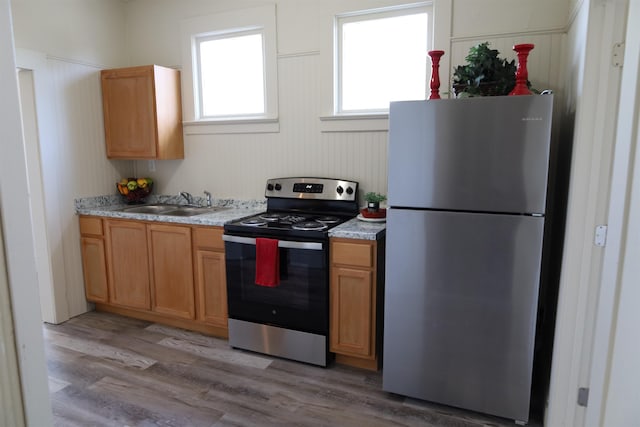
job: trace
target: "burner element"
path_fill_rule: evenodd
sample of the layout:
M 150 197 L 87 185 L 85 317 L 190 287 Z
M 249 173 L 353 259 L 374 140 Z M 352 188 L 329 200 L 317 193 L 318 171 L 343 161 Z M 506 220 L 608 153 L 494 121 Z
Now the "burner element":
M 263 214 L 259 215 L 259 218 L 266 221 L 271 222 L 275 222 L 280 220 L 287 216 L 287 214 L 283 213 L 274 213 L 266 212 Z
M 317 221 L 306 221 L 304 222 L 303 222 L 292 225 L 292 228 L 296 230 L 323 230 L 329 227 L 327 225 Z
M 267 220 L 263 219 L 260 217 L 251 217 L 251 218 L 241 221 L 241 224 L 254 227 L 261 226 L 265 225 L 267 222 Z
M 333 216 L 323 216 L 321 217 L 315 219 L 315 220 L 324 224 L 334 224 L 339 222 L 341 220 L 337 217 Z
M 263 214 L 259 215 L 259 218 L 266 221 L 270 223 L 288 224 L 292 224 L 306 220 L 306 216 L 290 214 L 286 213 L 274 212 L 266 212 Z
M 284 223 L 290 223 L 292 224 L 307 220 L 308 219 L 304 216 L 298 215 L 288 215 L 281 221 Z

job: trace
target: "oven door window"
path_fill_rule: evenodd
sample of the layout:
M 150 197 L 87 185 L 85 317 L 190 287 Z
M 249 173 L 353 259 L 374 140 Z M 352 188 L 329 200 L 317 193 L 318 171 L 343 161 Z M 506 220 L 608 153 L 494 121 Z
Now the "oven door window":
M 323 250 L 279 248 L 280 284 L 274 287 L 266 287 L 255 284 L 256 264 L 256 246 L 250 244 L 230 242 L 225 242 L 225 250 L 229 317 L 237 319 L 272 325 L 314 333 L 326 333 L 328 329 L 328 262 L 324 243 Z

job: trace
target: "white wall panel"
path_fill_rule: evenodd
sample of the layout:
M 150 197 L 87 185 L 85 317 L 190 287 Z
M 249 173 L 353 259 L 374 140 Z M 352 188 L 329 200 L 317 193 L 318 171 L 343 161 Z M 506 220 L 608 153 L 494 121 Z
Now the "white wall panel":
M 68 0 L 62 1 L 40 0 L 10 0 L 14 27 L 14 35 L 16 47 L 45 53 L 49 55 L 82 61 L 87 63 L 108 66 L 126 66 L 127 57 L 125 47 L 126 28 L 125 13 L 125 2 L 109 0 Z
M 526 32 L 556 29 L 565 29 L 569 13 L 569 0 L 539 0 L 531 1 L 517 0 L 453 0 L 453 14 L 452 37 L 475 37 L 481 35 L 487 36 L 517 32 Z M 579 0 L 570 0 L 574 2 Z
M 113 182 L 123 174 L 149 175 L 157 179 L 156 193 L 174 193 L 185 190 L 200 195 L 205 188 L 217 197 L 249 199 L 262 198 L 265 179 L 276 176 L 307 175 L 344 177 L 359 181 L 363 191 L 386 192 L 387 132 L 320 133 L 321 89 L 324 85 L 319 50 L 331 31 L 325 26 L 334 10 L 359 10 L 400 3 L 402 0 L 276 0 L 278 22 L 280 131 L 276 133 L 193 135 L 185 137 L 185 160 L 155 161 L 156 172 L 148 172 L 148 162 L 115 162 L 106 160 L 104 151 L 98 68 L 55 58 L 68 58 L 85 63 L 113 66 L 153 63 L 180 67 L 181 55 L 178 35 L 181 20 L 222 11 L 275 2 L 271 0 L 184 0 L 140 0 L 125 2 L 106 0 L 70 0 L 62 5 L 40 0 L 13 0 L 16 45 L 49 54 L 55 114 L 51 131 L 55 132 L 55 147 L 42 147 L 49 229 L 54 226 L 61 231 L 53 243 L 52 254 L 56 284 L 62 277 L 67 283 L 72 314 L 84 307 L 76 218 L 73 212 L 73 197 L 114 193 Z M 474 0 L 455 0 L 451 46 L 444 47 L 453 65 L 462 62 L 470 44 L 488 39 L 477 35 L 492 34 L 490 41 L 506 55 L 514 55 L 510 45 L 521 40 L 537 44 L 530 57 L 530 77 L 537 88 L 557 87 L 562 35 L 553 33 L 566 18 L 569 1 L 535 0 L 478 2 Z M 524 30 L 531 32 L 505 34 Z
M 321 133 L 319 129 L 319 55 L 314 53 L 281 57 L 279 63 L 280 133 L 260 134 L 198 135 L 187 136 L 185 142 L 185 160 L 156 163 L 156 172 L 147 171 L 148 162 L 143 161 L 137 162 L 138 174 L 149 175 L 155 178 L 158 192 L 173 194 L 183 190 L 199 195 L 206 188 L 219 198 L 257 199 L 263 197 L 266 179 L 283 176 L 313 176 L 347 178 L 358 181 L 363 189 L 386 193 L 386 166 L 387 132 Z
M 45 203 L 50 214 L 47 228 L 60 231 L 54 234 L 50 242 L 56 288 L 65 287 L 69 318 L 86 311 L 87 304 L 85 299 L 80 252 L 78 221 L 74 209 L 74 199 L 79 197 L 114 193 L 115 181 L 132 173 L 131 161 L 107 161 L 104 140 L 99 70 L 90 66 L 49 59 L 48 66 L 52 94 L 55 99 L 55 137 L 50 142 L 56 147 L 45 147 L 42 161 L 45 193 Z

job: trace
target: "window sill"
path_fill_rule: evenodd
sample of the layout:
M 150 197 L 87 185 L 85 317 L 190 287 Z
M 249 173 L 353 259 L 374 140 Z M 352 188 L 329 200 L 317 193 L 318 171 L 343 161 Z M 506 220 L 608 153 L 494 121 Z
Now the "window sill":
M 185 121 L 183 124 L 185 135 L 229 134 L 252 133 L 275 133 L 279 132 L 279 120 L 277 119 L 250 119 L 228 120 L 215 120 Z
M 381 113 L 379 114 L 362 114 L 342 115 L 320 116 L 320 128 L 321 132 L 373 132 L 388 131 L 388 113 Z

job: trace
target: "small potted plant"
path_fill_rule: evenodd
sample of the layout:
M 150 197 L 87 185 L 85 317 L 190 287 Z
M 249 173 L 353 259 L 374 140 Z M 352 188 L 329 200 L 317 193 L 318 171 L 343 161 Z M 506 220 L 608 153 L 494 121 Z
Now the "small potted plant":
M 367 203 L 367 212 L 378 212 L 380 208 L 380 203 L 386 200 L 387 198 L 386 196 L 379 193 L 369 192 L 364 195 L 364 198 Z

